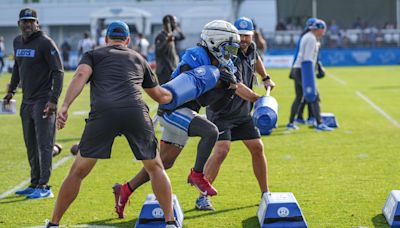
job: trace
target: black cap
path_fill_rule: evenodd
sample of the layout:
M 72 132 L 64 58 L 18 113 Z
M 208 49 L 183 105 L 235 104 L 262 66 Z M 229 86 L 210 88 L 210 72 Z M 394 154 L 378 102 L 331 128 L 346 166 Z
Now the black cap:
M 19 19 L 22 20 L 37 20 L 38 18 L 37 19 L 37 14 L 36 10 L 29 8 L 24 8 L 26 9 L 22 9 L 19 14 Z

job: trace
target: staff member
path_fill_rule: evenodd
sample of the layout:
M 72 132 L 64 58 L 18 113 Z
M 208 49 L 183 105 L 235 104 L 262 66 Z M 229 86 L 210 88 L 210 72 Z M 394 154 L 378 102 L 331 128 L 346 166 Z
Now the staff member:
M 146 62 L 140 54 L 126 47 L 130 41 L 129 27 L 122 21 L 114 21 L 108 26 L 106 40 L 107 46 L 85 53 L 68 88 L 62 107 L 57 116 L 57 126 L 60 130 L 65 126 L 68 116 L 68 110 L 73 101 L 80 93 L 88 81 L 91 85 L 91 110 L 79 146 L 80 150 L 68 175 L 62 184 L 59 195 L 54 208 L 52 220 L 46 226 L 58 225 L 63 215 L 78 195 L 81 183 L 95 165 L 97 160 L 110 158 L 112 145 L 116 136 L 123 134 L 127 139 L 136 159 L 142 160 L 145 169 L 150 177 L 153 189 L 163 211 L 166 223 L 172 227 L 178 227 L 174 220 L 172 205 L 172 192 L 170 182 L 157 151 L 158 143 L 152 125 L 147 106 L 143 100 L 141 92 L 142 87 L 158 103 L 169 103 L 172 99 L 171 93 L 158 85 L 157 80 Z
M 62 62 L 57 47 L 52 39 L 40 31 L 37 13 L 34 9 L 26 8 L 20 11 L 18 25 L 23 35 L 16 36 L 13 43 L 14 48 L 15 60 L 11 81 L 7 95 L 4 97 L 5 103 L 9 103 L 16 91 L 17 86 L 21 81 L 22 85 L 23 96 L 20 113 L 22 124 L 25 144 L 27 149 L 28 158 L 31 169 L 31 184 L 26 188 L 16 192 L 17 195 L 26 195 L 27 199 L 45 198 L 54 197 L 48 182 L 50 178 L 52 166 L 52 156 L 55 139 L 55 113 L 57 109 L 57 103 L 62 90 L 64 72 Z

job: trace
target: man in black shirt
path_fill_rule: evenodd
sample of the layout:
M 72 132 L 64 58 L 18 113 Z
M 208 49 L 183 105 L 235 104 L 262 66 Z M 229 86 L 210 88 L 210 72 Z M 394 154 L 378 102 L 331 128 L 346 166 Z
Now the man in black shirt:
M 155 40 L 155 46 L 156 64 L 157 64 L 156 68 L 156 72 L 160 85 L 164 84 L 170 80 L 172 72 L 174 71 L 177 66 L 179 61 L 179 57 L 176 50 L 175 43 L 174 42 L 185 38 L 182 35 L 174 36 L 174 32 L 177 28 L 176 19 L 173 15 L 166 15 L 163 19 L 163 29 L 157 36 Z
M 20 11 L 18 24 L 22 34 L 16 37 L 13 42 L 15 58 L 15 62 L 8 92 L 4 99 L 7 104 L 15 94 L 18 83 L 22 82 L 23 97 L 20 113 L 21 117 L 25 144 L 27 149 L 28 157 L 31 170 L 31 185 L 25 189 L 15 192 L 19 195 L 26 195 L 28 199 L 54 197 L 49 185 L 48 184 L 51 173 L 52 161 L 52 155 L 55 137 L 55 115 L 58 99 L 61 93 L 64 73 L 62 64 L 59 52 L 53 40 L 40 30 L 36 11 L 32 9 L 27 8 Z
M 158 145 L 148 111 L 148 108 L 142 98 L 141 88 L 159 103 L 169 103 L 173 97 L 169 91 L 160 87 L 155 76 L 146 62 L 140 54 L 126 47 L 130 41 L 128 25 L 121 21 L 114 21 L 108 26 L 106 40 L 107 46 L 85 53 L 68 88 L 62 107 L 57 116 L 57 126 L 60 130 L 65 126 L 68 116 L 68 109 L 76 97 L 80 94 L 86 83 L 90 81 L 91 91 L 91 110 L 79 146 L 79 152 L 68 175 L 62 184 L 54 210 L 52 220 L 46 225 L 51 226 L 57 225 L 66 211 L 78 194 L 81 182 L 89 173 L 96 163 L 97 159 L 105 159 L 110 158 L 112 145 L 116 136 L 123 134 L 127 139 L 136 159 L 142 160 L 145 169 L 151 178 L 152 188 L 163 210 L 166 223 L 172 227 L 177 227 L 174 218 L 172 206 L 172 192 L 170 182 L 157 151 Z
M 254 125 L 251 114 L 252 104 L 260 97 L 251 90 L 253 85 L 255 73 L 259 73 L 265 86 L 273 88 L 275 84 L 266 72 L 262 60 L 257 52 L 256 45 L 252 40 L 253 36 L 254 27 L 250 18 L 242 17 L 235 21 L 235 25 L 240 35 L 240 49 L 235 64 L 238 70 L 236 75 L 239 79 L 238 87 L 232 100 L 225 105 L 223 109 L 215 110 L 208 107 L 206 111 L 207 118 L 213 122 L 221 133 L 214 147 L 214 153 L 207 162 L 205 169 L 205 177 L 212 183 L 217 177 L 219 170 L 229 151 L 230 147 L 232 141 L 242 140 L 251 154 L 252 158 L 253 171 L 258 182 L 261 193 L 268 192 L 267 161 L 264 154 L 264 146 L 258 128 Z M 200 196 L 196 203 L 196 208 L 203 210 L 208 210 L 212 208 L 210 199 L 205 199 L 201 200 L 202 196 Z

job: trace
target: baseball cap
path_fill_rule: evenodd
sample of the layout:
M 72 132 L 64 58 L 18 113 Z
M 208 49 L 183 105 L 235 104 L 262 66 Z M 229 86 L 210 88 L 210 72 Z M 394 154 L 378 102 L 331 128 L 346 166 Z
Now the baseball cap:
M 36 10 L 29 8 L 25 8 L 21 10 L 19 14 L 19 19 L 22 20 L 37 20 L 38 18 L 37 19 L 37 14 Z
M 119 21 L 114 21 L 109 25 L 107 29 L 106 36 L 111 37 L 120 37 L 124 38 L 129 36 L 129 34 L 130 34 L 128 25 L 125 22 L 117 20 Z
M 319 19 L 318 19 L 308 28 L 311 30 L 326 29 L 326 27 L 327 27 L 325 22 L 323 20 Z
M 238 34 L 243 35 L 253 35 L 254 33 L 254 26 L 252 20 L 246 17 L 241 17 L 237 19 L 234 24 L 235 26 L 238 30 Z

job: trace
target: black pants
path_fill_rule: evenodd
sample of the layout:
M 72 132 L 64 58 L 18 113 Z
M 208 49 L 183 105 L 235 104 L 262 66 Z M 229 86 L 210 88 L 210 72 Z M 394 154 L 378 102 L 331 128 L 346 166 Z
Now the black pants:
M 300 68 L 295 68 L 294 67 L 292 76 L 293 76 L 295 88 L 295 92 L 296 96 L 294 100 L 292 105 L 291 110 L 289 121 L 289 123 L 293 123 L 296 115 L 299 111 L 301 104 L 304 100 L 303 93 L 302 79 L 301 70 Z M 312 114 L 316 119 L 317 123 L 318 124 L 322 123 L 322 121 L 320 111 L 320 99 L 318 91 L 317 93 L 317 97 L 315 101 L 311 103 L 307 103 L 310 107 Z
M 34 104 L 22 104 L 20 112 L 22 123 L 25 145 L 26 145 L 28 158 L 31 169 L 31 186 L 40 185 L 45 185 L 49 182 L 52 166 L 52 154 L 55 138 L 55 114 L 51 115 L 46 118 L 43 118 L 43 111 L 45 107 L 46 101 L 39 101 Z

